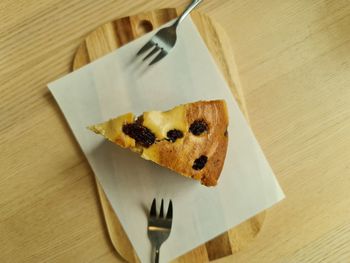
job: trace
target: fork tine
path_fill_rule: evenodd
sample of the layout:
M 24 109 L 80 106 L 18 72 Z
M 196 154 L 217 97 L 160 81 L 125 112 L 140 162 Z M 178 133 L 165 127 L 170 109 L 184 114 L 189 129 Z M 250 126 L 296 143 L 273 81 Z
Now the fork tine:
M 160 53 L 150 62 L 149 66 L 150 66 L 156 63 L 162 59 L 167 55 L 167 52 L 162 49 Z
M 156 217 L 157 214 L 156 209 L 156 200 L 154 197 L 152 204 L 150 212 L 150 217 Z
M 161 203 L 159 218 L 163 218 L 164 216 L 164 201 L 162 198 Z
M 150 49 L 155 45 L 152 41 L 151 39 L 150 41 L 149 41 L 138 51 L 137 56 L 138 56 Z
M 152 51 L 144 58 L 143 57 L 143 61 L 144 61 L 159 51 L 160 49 L 157 44 Z
M 172 219 L 173 215 L 173 208 L 172 201 L 170 200 L 168 209 L 166 217 L 168 219 Z

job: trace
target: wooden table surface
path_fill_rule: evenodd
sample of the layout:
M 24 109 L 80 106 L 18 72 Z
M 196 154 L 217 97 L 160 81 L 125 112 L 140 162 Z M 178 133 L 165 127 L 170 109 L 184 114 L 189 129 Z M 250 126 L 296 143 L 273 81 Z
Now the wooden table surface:
M 350 256 L 350 26 L 350 0 L 262 0 L 207 0 L 198 8 L 220 22 L 229 35 L 236 58 L 252 126 L 287 196 L 286 200 L 268 210 L 263 231 L 247 250 L 217 262 L 349 262 Z M 157 8 L 180 6 L 189 1 L 161 0 L 0 0 L 0 7 L 0 238 L 0 262 L 121 262 L 109 242 L 97 197 L 95 183 L 89 167 L 52 97 L 46 87 L 47 83 L 70 72 L 74 52 L 86 34 L 98 26 L 115 18 Z

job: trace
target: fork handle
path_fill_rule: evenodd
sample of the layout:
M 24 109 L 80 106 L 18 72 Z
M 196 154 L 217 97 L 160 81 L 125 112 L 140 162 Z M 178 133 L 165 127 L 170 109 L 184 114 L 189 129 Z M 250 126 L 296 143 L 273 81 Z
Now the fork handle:
M 203 1 L 204 0 L 193 0 L 191 4 L 187 7 L 180 17 L 175 21 L 174 26 L 177 27 L 185 18 L 197 5 Z
M 159 259 L 160 249 L 156 249 L 155 252 L 155 263 L 159 263 Z

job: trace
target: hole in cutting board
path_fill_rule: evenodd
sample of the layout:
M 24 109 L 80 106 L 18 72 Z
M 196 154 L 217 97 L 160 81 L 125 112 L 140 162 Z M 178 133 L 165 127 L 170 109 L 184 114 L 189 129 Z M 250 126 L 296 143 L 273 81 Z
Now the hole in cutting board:
M 144 20 L 140 21 L 137 29 L 139 34 L 139 35 L 143 35 L 153 30 L 153 26 L 151 22 L 147 20 Z

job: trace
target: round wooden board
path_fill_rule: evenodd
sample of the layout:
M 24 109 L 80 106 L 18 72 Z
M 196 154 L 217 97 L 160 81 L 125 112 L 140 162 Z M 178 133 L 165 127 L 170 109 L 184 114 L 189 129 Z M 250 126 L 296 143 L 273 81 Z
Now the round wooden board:
M 180 10 L 172 8 L 170 9 L 162 9 L 122 18 L 116 20 L 103 25 L 98 28 L 87 36 L 78 49 L 73 62 L 73 70 L 76 70 L 152 30 L 177 17 Z M 174 262 L 209 262 L 213 260 L 231 255 L 241 250 L 249 244 L 257 235 L 262 227 L 265 217 L 265 211 L 234 228 L 173 261 Z M 215 59 L 231 89 L 231 90 L 242 110 L 248 118 L 242 92 L 240 86 L 232 51 L 228 37 L 220 26 L 207 16 L 198 12 L 192 12 L 192 19 L 196 25 L 201 35 Z M 128 262 L 139 262 L 137 257 L 119 221 L 107 199 L 100 184 L 96 180 L 99 195 L 107 227 L 111 241 L 119 254 Z

